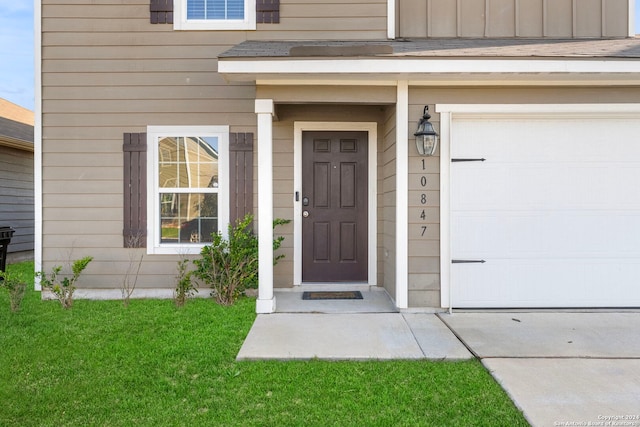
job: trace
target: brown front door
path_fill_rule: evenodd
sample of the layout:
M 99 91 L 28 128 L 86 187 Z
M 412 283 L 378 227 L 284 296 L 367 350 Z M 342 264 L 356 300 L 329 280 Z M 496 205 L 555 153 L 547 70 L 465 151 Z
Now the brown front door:
M 347 282 L 368 281 L 368 132 L 340 131 L 315 131 L 303 133 L 302 156 L 303 265 L 302 278 L 304 282 Z

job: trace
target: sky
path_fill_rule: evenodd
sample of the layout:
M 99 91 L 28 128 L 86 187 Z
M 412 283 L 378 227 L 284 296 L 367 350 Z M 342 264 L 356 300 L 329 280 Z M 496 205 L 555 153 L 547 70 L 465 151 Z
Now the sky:
M 0 68 L 0 97 L 31 110 L 34 110 L 34 62 L 33 55 L 34 49 L 33 20 L 34 0 L 0 0 L 0 57 L 2 61 Z M 636 33 L 640 34 L 640 0 L 636 0 Z
M 0 68 L 0 97 L 31 110 L 34 110 L 34 29 L 33 20 L 34 0 L 0 0 L 0 57 L 2 61 Z

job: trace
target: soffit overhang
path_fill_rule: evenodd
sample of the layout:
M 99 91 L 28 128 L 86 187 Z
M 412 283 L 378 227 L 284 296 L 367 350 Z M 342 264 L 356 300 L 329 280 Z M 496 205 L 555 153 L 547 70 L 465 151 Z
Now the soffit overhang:
M 399 80 L 406 80 L 415 85 L 574 85 L 640 85 L 640 38 L 599 40 L 491 39 L 439 39 L 392 41 L 343 42 L 330 41 L 298 42 L 280 41 L 250 41 L 239 44 L 219 56 L 218 70 L 228 81 L 251 81 L 260 84 L 393 84 Z

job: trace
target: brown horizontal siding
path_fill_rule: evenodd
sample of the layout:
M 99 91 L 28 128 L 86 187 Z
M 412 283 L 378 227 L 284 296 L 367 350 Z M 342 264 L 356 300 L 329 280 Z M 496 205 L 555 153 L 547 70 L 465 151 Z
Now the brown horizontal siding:
M 78 209 L 74 207 L 66 206 L 59 206 L 55 207 L 47 207 L 43 209 L 43 216 L 49 218 L 57 218 L 62 219 L 65 221 L 81 221 L 87 219 L 87 212 Z M 92 211 L 90 215 L 91 220 L 96 222 L 107 221 L 119 221 L 122 215 L 121 206 L 110 206 L 94 211 Z
M 162 100 L 167 98 L 167 93 L 180 91 L 180 99 L 187 100 L 245 100 L 254 96 L 255 90 L 253 86 L 213 86 L 205 84 L 184 86 L 158 83 L 145 86 L 135 86 L 135 99 L 140 100 Z M 52 100 L 67 100 L 82 101 L 99 99 L 104 100 L 120 100 L 132 98 L 131 86 L 105 86 L 76 86 L 68 87 L 58 86 L 54 87 L 46 86 L 43 91 L 43 95 Z M 160 85 L 164 90 L 157 90 Z
M 46 107 L 43 107 L 43 113 L 62 111 L 73 114 L 85 114 L 90 110 L 92 114 L 115 113 L 133 113 L 144 111 L 148 114 L 161 113 L 173 113 L 176 108 L 175 104 L 167 102 L 150 102 L 147 100 L 129 100 L 124 103 L 118 100 L 102 100 L 98 101 L 92 100 L 81 101 L 65 100 L 52 100 L 47 102 Z M 204 113 L 211 114 L 227 112 L 240 112 L 245 111 L 254 104 L 254 100 L 227 100 L 224 102 L 215 103 L 210 100 L 196 99 L 184 100 L 184 104 L 180 108 L 181 114 L 198 113 Z
M 59 59 L 49 59 L 44 61 L 42 69 L 43 73 L 56 72 L 81 72 L 90 73 L 97 72 L 130 73 L 142 72 L 153 73 L 169 71 L 170 72 L 210 72 L 212 73 L 217 71 L 217 60 L 210 58 L 181 58 L 181 60 L 153 59 L 142 59 L 138 60 L 128 59 L 98 59 L 83 59 L 79 60 Z
M 381 223 L 380 230 L 381 236 L 379 243 L 381 247 L 381 255 L 379 260 L 383 264 L 380 273 L 382 277 L 382 284 L 388 293 L 395 299 L 396 285 L 395 273 L 396 269 L 395 217 L 396 195 L 395 187 L 396 175 L 395 159 L 396 141 L 396 106 L 389 106 L 385 110 L 383 133 L 381 148 L 379 158 L 381 159 L 378 170 L 382 184 L 379 188 L 379 204 L 382 208 L 382 215 L 378 218 Z
M 220 88 L 224 91 L 226 87 L 239 89 L 243 86 L 247 88 L 248 84 L 237 84 L 227 86 L 224 81 L 219 75 L 208 72 L 189 72 L 187 76 L 182 72 L 171 72 L 153 73 L 142 71 L 134 73 L 127 73 L 126 79 L 122 79 L 122 75 L 117 73 L 99 72 L 86 73 L 77 70 L 70 72 L 49 72 L 43 76 L 43 84 L 45 92 L 49 88 L 61 88 L 65 90 L 73 88 L 94 88 L 98 89 L 102 87 L 117 89 L 121 87 L 129 88 L 134 85 L 142 90 L 148 87 L 162 87 L 176 88 L 185 87 L 207 87 Z
M 88 57 L 92 58 L 91 61 L 106 60 L 122 60 L 135 59 L 160 60 L 167 59 L 171 60 L 184 59 L 201 59 L 209 61 L 215 65 L 217 61 L 215 57 L 212 57 L 212 45 L 198 45 L 194 46 L 184 45 L 173 45 L 169 47 L 163 47 L 144 45 L 137 45 L 135 46 L 53 46 L 43 48 L 43 57 L 48 58 L 63 58 L 63 62 L 74 60 L 84 61 Z M 220 46 L 225 49 L 225 44 Z M 101 66 L 100 61 L 96 65 Z M 103 64 L 100 68 L 104 68 Z
M 282 1 L 281 22 L 255 32 L 233 31 L 174 31 L 171 25 L 154 25 L 149 23 L 149 0 L 103 0 L 98 4 L 90 0 L 44 0 L 42 13 L 43 111 L 44 243 L 45 267 L 58 262 L 60 254 L 72 250 L 79 256 L 86 254 L 96 257 L 83 277 L 82 287 L 119 287 L 119 278 L 126 271 L 127 255 L 122 249 L 122 133 L 144 132 L 147 125 L 230 125 L 232 132 L 255 132 L 254 87 L 250 84 L 229 84 L 217 74 L 217 54 L 251 37 L 310 39 L 315 38 L 383 38 L 386 34 L 386 3 L 381 0 L 372 5 L 367 1 L 341 2 Z M 275 156 L 278 193 L 274 197 L 277 213 L 290 220 L 292 211 L 291 176 L 291 138 L 288 131 L 276 144 L 283 150 Z M 138 286 L 174 287 L 175 266 L 167 256 L 146 256 Z M 292 268 L 290 259 L 281 264 L 277 272 L 283 285 L 290 285 Z M 292 243 L 291 225 L 281 229 Z M 342 118 L 348 108 L 334 115 Z M 331 20 L 331 29 L 327 30 L 327 20 Z

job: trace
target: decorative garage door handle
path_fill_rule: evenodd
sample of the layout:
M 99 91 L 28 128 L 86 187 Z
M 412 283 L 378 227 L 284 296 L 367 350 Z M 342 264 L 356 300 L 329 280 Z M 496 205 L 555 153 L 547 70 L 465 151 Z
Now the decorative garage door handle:
M 483 162 L 487 160 L 484 158 L 453 158 L 452 157 L 451 162 L 472 162 L 479 161 Z
M 465 263 L 484 263 L 487 261 L 483 260 L 465 260 L 453 259 L 452 262 L 452 264 Z

